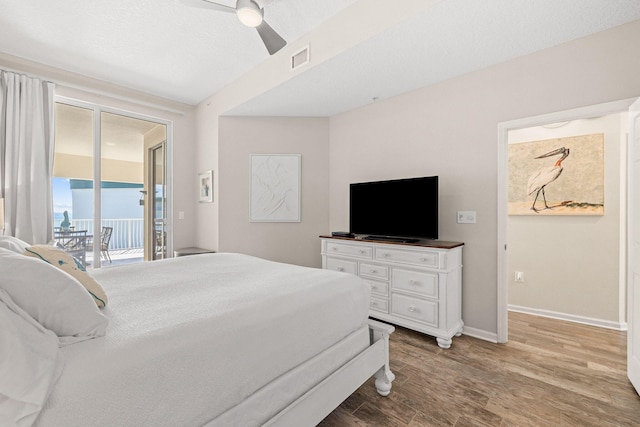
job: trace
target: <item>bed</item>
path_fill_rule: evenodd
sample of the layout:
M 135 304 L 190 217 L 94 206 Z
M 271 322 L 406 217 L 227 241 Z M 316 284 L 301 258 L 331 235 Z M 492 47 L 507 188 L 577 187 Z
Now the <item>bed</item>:
M 21 310 L 26 303 L 18 296 L 12 300 L 11 289 L 0 282 L 0 305 L 37 331 L 34 342 L 47 344 L 42 365 L 38 364 L 38 391 L 20 411 L 23 425 L 43 426 L 178 426 L 312 426 L 319 422 L 373 374 L 379 394 L 388 395 L 394 377 L 388 365 L 388 338 L 394 327 L 368 319 L 369 286 L 353 275 L 272 262 L 241 254 L 219 253 L 176 258 L 94 271 L 90 275 L 91 286 L 82 283 L 99 316 L 93 322 L 81 321 L 82 332 L 70 335 L 70 331 L 55 334 Z M 0 278 L 7 271 L 7 259 L 12 260 L 18 256 L 0 247 Z M 0 417 L 11 401 L 0 384 Z M 34 261 L 57 270 L 46 262 L 21 255 L 35 267 Z

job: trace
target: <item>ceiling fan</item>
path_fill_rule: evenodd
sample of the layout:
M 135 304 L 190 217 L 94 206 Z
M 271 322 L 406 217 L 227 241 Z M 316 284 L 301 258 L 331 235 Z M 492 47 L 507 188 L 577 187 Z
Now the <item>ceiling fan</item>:
M 264 9 L 259 6 L 254 0 L 237 0 L 235 8 L 225 5 L 217 3 L 211 0 L 181 0 L 183 4 L 190 6 L 237 14 L 238 18 L 245 26 L 255 28 L 260 36 L 270 55 L 272 55 L 281 49 L 286 45 L 286 41 L 264 21 Z

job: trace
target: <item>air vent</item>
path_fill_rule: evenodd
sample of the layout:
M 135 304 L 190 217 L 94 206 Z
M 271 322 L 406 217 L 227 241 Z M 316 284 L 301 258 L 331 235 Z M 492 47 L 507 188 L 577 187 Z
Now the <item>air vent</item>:
M 291 56 L 291 69 L 292 71 L 308 63 L 309 61 L 309 46 L 307 45 L 302 49 Z

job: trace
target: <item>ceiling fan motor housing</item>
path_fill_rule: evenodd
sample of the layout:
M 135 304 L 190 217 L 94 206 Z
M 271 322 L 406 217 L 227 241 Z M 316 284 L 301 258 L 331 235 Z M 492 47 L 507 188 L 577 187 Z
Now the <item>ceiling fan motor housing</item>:
M 257 27 L 263 22 L 264 10 L 259 7 L 254 1 L 250 0 L 237 0 L 236 7 L 236 11 L 238 18 L 245 26 L 250 27 Z

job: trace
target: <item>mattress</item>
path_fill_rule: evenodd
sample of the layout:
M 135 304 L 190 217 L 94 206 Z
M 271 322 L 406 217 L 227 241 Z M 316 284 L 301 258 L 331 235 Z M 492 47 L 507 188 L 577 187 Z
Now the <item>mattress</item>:
M 96 271 L 92 274 L 105 287 L 110 303 L 103 311 L 109 320 L 106 336 L 64 347 L 64 370 L 37 421 L 37 426 L 140 426 L 259 425 L 359 352 L 368 345 L 367 322 L 369 287 L 354 275 L 272 262 L 244 255 L 219 253 L 177 258 Z

